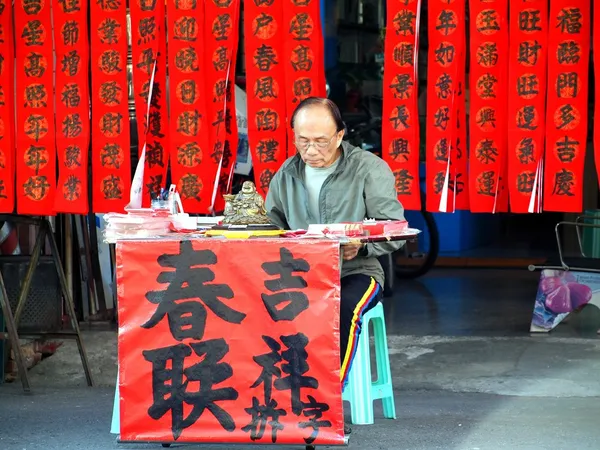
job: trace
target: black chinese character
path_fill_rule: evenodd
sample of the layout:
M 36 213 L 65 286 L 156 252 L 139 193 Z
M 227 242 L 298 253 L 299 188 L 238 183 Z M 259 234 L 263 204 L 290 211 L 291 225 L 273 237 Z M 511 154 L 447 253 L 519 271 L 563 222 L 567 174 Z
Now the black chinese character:
M 36 15 L 40 13 L 44 5 L 41 0 L 22 0 L 22 4 L 24 12 L 28 15 Z
M 155 10 L 156 6 L 157 0 L 139 0 L 138 4 L 139 4 L 141 12 L 142 11 L 148 12 L 152 12 Z
M 291 62 L 292 68 L 296 71 L 308 71 L 312 70 L 313 60 L 311 56 L 311 52 L 309 47 L 302 45 L 298 45 L 292 52 L 292 57 Z M 279 63 L 273 60 L 272 64 L 276 64 Z M 273 53 L 273 59 L 275 56 Z
M 38 108 L 47 106 L 47 92 L 45 86 L 42 84 L 31 84 L 25 88 L 25 105 L 31 108 Z
M 80 179 L 74 175 L 69 175 L 63 187 L 63 197 L 68 201 L 75 201 L 79 199 L 81 195 L 81 187 L 82 183 Z
M 438 79 L 435 85 L 436 94 L 439 99 L 448 99 L 452 93 L 452 79 L 448 73 L 443 73 Z
M 61 95 L 61 101 L 65 107 L 69 108 L 73 107 L 77 107 L 80 105 L 81 99 L 79 88 L 78 84 L 72 83 L 67 83 L 63 88 Z
M 277 112 L 273 110 L 269 109 L 261 109 L 256 114 L 256 123 L 258 131 L 276 131 L 279 126 L 279 116 Z
M 178 132 L 187 136 L 197 136 L 200 128 L 200 120 L 202 116 L 196 109 L 192 111 L 184 111 L 178 116 L 177 129 Z
M 73 76 L 78 75 L 81 58 L 79 55 L 77 50 L 72 50 L 64 55 L 62 61 L 62 72 L 69 76 Z
M 149 116 L 149 120 L 147 126 L 147 132 L 156 138 L 162 138 L 165 136 L 162 130 L 162 116 L 160 111 L 155 110 L 150 112 Z
M 401 169 L 394 172 L 395 180 L 395 188 L 398 195 L 408 195 L 412 194 L 412 186 L 414 178 L 411 174 L 407 169 Z
M 498 22 L 497 11 L 490 9 L 486 10 L 482 10 L 477 19 L 477 29 L 480 33 L 489 34 L 491 32 L 500 31 L 500 26 Z
M 0 199 L 6 199 L 8 198 L 7 195 L 4 194 L 4 192 L 6 189 L 5 184 L 4 186 L 5 181 L 4 180 L 0 180 Z
M 476 186 L 477 194 L 482 195 L 495 197 L 497 192 L 496 185 L 496 175 L 494 171 L 490 170 L 491 171 L 485 171 L 478 175 L 476 179 Z
M 269 101 L 277 98 L 278 96 L 276 85 L 272 76 L 267 76 L 265 77 L 258 78 L 255 84 L 254 94 L 259 100 L 264 101 Z
M 496 98 L 495 87 L 498 80 L 495 76 L 489 73 L 486 73 L 478 79 L 477 84 L 477 91 L 481 99 L 487 99 Z
M 256 36 L 263 33 L 263 29 L 267 29 L 274 21 L 274 19 L 271 15 L 261 12 L 254 20 L 254 28 L 253 35 Z
M 33 20 L 26 23 L 23 29 L 21 36 L 26 46 L 38 46 L 43 44 L 45 40 L 45 30 L 40 20 Z
M 526 74 L 521 76 L 517 80 L 517 93 L 520 97 L 529 98 L 535 97 L 539 92 L 539 80 L 536 74 Z
M 414 45 L 409 43 L 402 42 L 395 47 L 393 51 L 393 58 L 394 62 L 403 67 L 409 65 L 411 66 L 414 65 L 414 56 L 415 58 L 414 49 Z
M 113 75 L 117 73 L 122 71 L 121 64 L 121 56 L 119 52 L 115 50 L 108 50 L 103 52 L 100 58 L 100 67 L 101 71 L 108 75 Z
M 115 81 L 107 81 L 100 86 L 99 98 L 102 103 L 108 106 L 116 106 L 121 103 L 122 93 L 122 89 L 119 84 Z
M 540 26 L 541 21 L 540 10 L 525 10 L 519 12 L 519 16 L 518 21 L 519 30 L 525 32 L 529 32 L 542 31 L 541 24 Z
M 308 13 L 298 13 L 293 18 L 290 25 L 289 32 L 293 37 L 294 40 L 299 41 L 304 41 L 309 40 L 309 36 L 311 35 L 313 30 L 313 26 L 312 22 Z
M 179 87 L 180 99 L 181 103 L 191 105 L 195 103 L 197 99 L 197 92 L 198 88 L 195 80 L 187 80 L 182 82 L 181 82 Z
M 213 66 L 216 71 L 223 71 L 227 69 L 230 63 L 229 57 L 229 53 L 227 47 L 223 46 L 219 46 L 215 51 L 213 55 L 213 60 L 212 58 Z M 257 49 L 257 53 L 261 47 L 264 47 L 264 44 Z M 256 64 L 256 55 L 255 58 L 255 66 Z
M 79 113 L 75 113 L 66 115 L 62 123 L 62 133 L 65 138 L 76 138 L 81 134 L 83 130 L 82 126 L 83 126 Z
M 525 41 L 519 43 L 518 62 L 524 65 L 533 66 L 537 64 L 539 59 L 540 52 L 542 47 L 537 40 L 533 41 Z
M 41 137 L 45 136 L 48 131 L 48 123 L 44 116 L 40 115 L 31 115 L 26 119 L 25 128 L 25 134 L 31 138 L 38 142 Z
M 73 169 L 77 167 L 81 167 L 81 150 L 79 146 L 75 145 L 68 145 L 65 150 L 65 166 L 70 169 Z
M 572 41 L 568 41 L 559 44 L 557 52 L 557 60 L 560 65 L 565 64 L 570 65 L 579 63 L 581 56 L 581 48 L 579 43 Z
M 150 75 L 153 69 L 155 62 L 157 58 L 157 54 L 156 57 L 152 48 L 147 48 L 142 51 L 139 58 L 138 63 L 136 66 L 139 69 L 143 71 L 148 75 Z
M 497 43 L 485 43 L 478 47 L 477 54 L 477 60 L 478 64 L 482 66 L 487 68 L 495 66 L 498 62 L 499 55 L 498 54 Z
M 408 9 L 404 9 L 397 13 L 393 20 L 395 30 L 397 35 L 401 35 L 406 36 L 411 35 L 415 35 L 415 30 L 414 25 L 416 16 L 415 13 Z
M 171 426 L 174 440 L 178 439 L 185 428 L 192 426 L 203 414 L 206 410 L 210 411 L 224 430 L 231 432 L 235 429 L 235 422 L 229 413 L 216 403 L 236 400 L 239 395 L 237 391 L 231 387 L 213 387 L 229 379 L 234 374 L 230 365 L 221 361 L 229 351 L 229 346 L 223 338 L 198 342 L 194 342 L 189 345 L 180 344 L 169 347 L 142 351 L 144 358 L 152 364 L 152 379 L 153 403 L 148 410 L 148 415 L 157 421 L 171 411 Z M 201 357 L 201 361 L 185 369 L 185 358 L 191 356 L 193 350 L 196 356 Z M 184 403 L 192 407 L 186 418 L 184 415 Z M 194 391 L 188 390 L 190 382 L 200 387 Z
M 530 164 L 535 162 L 535 144 L 533 138 L 527 137 L 529 138 L 523 138 L 518 145 L 517 150 L 517 156 L 521 164 Z
M 102 191 L 105 200 L 118 200 L 122 199 L 123 195 L 123 184 L 120 177 L 114 175 L 110 175 L 102 181 Z
M 27 149 L 25 153 L 25 165 L 31 169 L 34 169 L 35 175 L 39 175 L 39 170 L 47 165 L 48 161 L 48 154 L 45 147 L 31 145 Z
M 99 5 L 102 10 L 105 11 L 116 11 L 120 8 L 121 4 L 121 0 L 96 0 L 97 5 Z
M 537 113 L 534 106 L 529 105 L 522 108 L 518 111 L 517 118 L 517 127 L 521 129 L 528 130 L 532 131 L 538 129 L 537 118 Z
M 201 163 L 202 160 L 201 155 L 202 153 L 200 148 L 197 143 L 193 142 L 189 142 L 178 147 L 177 152 L 177 162 L 181 165 L 187 167 L 193 167 Z
M 79 12 L 81 9 L 80 4 L 80 0 L 58 0 L 58 2 L 62 7 L 62 9 L 64 13 L 68 13 Z
M 480 163 L 485 164 L 495 163 L 499 153 L 492 139 L 488 139 L 486 138 L 479 143 L 476 148 L 476 158 Z
M 145 184 L 147 191 L 151 198 L 156 198 L 159 196 L 160 192 L 164 185 L 163 181 L 163 177 L 162 173 L 157 175 L 149 175 L 149 182 Z
M 560 29 L 561 33 L 574 34 L 579 34 L 581 30 L 582 26 L 581 19 L 582 21 L 582 16 L 581 12 L 579 8 L 563 8 L 560 12 L 557 18 L 558 22 L 556 28 Z
M 410 116 L 408 109 L 406 105 L 401 105 L 394 108 L 389 120 L 395 130 L 402 130 L 410 128 L 409 120 Z
M 194 174 L 186 174 L 180 179 L 181 187 L 180 191 L 182 199 L 193 199 L 197 201 L 201 201 L 200 193 L 202 189 L 202 184 L 200 179 L 198 175 Z
M 394 97 L 398 99 L 407 99 L 410 97 L 414 83 L 412 80 L 412 76 L 408 74 L 400 74 L 395 76 L 393 82 L 389 87 L 393 92 Z
M 580 142 L 576 140 L 571 140 L 567 135 L 561 140 L 556 142 L 556 154 L 559 160 L 564 163 L 570 163 L 574 160 L 577 155 L 580 143 Z
M 63 39 L 63 44 L 66 46 L 71 46 L 76 45 L 79 41 L 79 24 L 75 21 L 66 21 L 63 27 L 61 32 Z
M 157 28 L 154 16 L 148 16 L 140 19 L 138 26 L 138 35 L 139 33 L 138 45 L 146 44 L 156 39 L 155 33 Z
M 33 52 L 26 56 L 25 71 L 26 77 L 42 77 L 46 70 L 45 62 L 45 58 L 40 54 Z M 41 64 L 44 63 L 44 65 Z
M 121 32 L 121 27 L 120 23 L 116 20 L 112 18 L 105 18 L 101 23 L 98 29 L 99 39 L 101 43 L 110 45 L 118 43 Z
M 150 101 L 151 107 L 157 110 L 161 109 L 160 108 L 160 100 L 162 96 L 160 85 L 156 80 L 152 84 L 152 97 Z M 146 81 L 143 85 L 139 96 L 143 99 L 145 104 L 148 104 L 148 98 L 150 94 L 150 81 Z
M 402 138 L 396 138 L 391 141 L 389 152 L 390 156 L 395 160 L 398 160 L 399 158 L 405 162 L 408 161 L 408 156 L 410 155 L 409 140 Z
M 444 137 L 437 142 L 434 148 L 434 157 L 436 161 L 444 162 L 448 161 L 449 152 L 450 148 L 448 138 Z
M 557 113 L 557 119 L 559 122 L 557 125 L 557 129 L 565 129 L 563 128 L 569 129 L 573 128 L 572 123 L 577 121 L 577 117 L 575 108 L 571 104 L 567 104 L 560 107 Z
M 263 263 L 261 267 L 268 275 L 280 275 L 276 280 L 266 280 L 264 283 L 266 288 L 275 294 L 260 294 L 263 302 L 269 314 L 274 321 L 280 321 L 284 320 L 289 321 L 294 320 L 302 312 L 308 308 L 309 301 L 307 295 L 300 290 L 307 287 L 306 281 L 300 276 L 292 275 L 293 272 L 302 272 L 306 273 L 310 271 L 310 266 L 306 260 L 302 259 L 295 259 L 290 251 L 285 248 L 280 248 L 280 261 L 268 262 Z M 278 308 L 283 304 L 283 308 Z
M 177 40 L 189 42 L 195 42 L 197 39 L 198 31 L 198 27 L 197 22 L 195 17 L 184 16 L 175 21 L 173 35 L 174 33 L 174 40 Z
M 445 131 L 450 120 L 450 107 L 443 106 L 438 109 L 434 115 L 434 126 L 444 131 Z
M 176 68 L 185 73 L 194 72 L 199 70 L 199 60 L 198 55 L 195 48 L 191 47 L 187 47 L 179 50 L 175 56 L 175 64 Z
M 153 142 L 147 142 L 146 149 L 146 162 L 149 168 L 152 168 L 156 166 L 163 167 L 164 169 L 164 149 L 162 144 L 158 140 Z
M 276 156 L 279 149 L 279 142 L 274 139 L 261 139 L 258 143 L 256 150 L 259 157 L 259 160 L 263 163 L 272 162 L 276 162 Z
M 307 444 L 312 444 L 317 438 L 320 428 L 328 428 L 332 426 L 331 422 L 327 420 L 322 420 L 323 413 L 330 409 L 329 405 L 325 403 L 317 402 L 313 396 L 307 394 L 308 402 L 303 402 L 303 409 L 302 414 L 310 420 L 298 424 L 298 427 L 302 429 L 310 428 L 314 429 L 310 436 L 304 439 Z
M 574 98 L 578 95 L 579 89 L 579 78 L 577 72 L 569 72 L 567 73 L 559 73 L 558 76 L 556 85 L 557 95 L 560 98 Z
M 441 65 L 441 66 L 446 67 L 451 64 L 454 60 L 455 56 L 455 46 L 449 43 L 443 42 L 435 49 L 435 61 Z
M 564 168 L 555 174 L 552 195 L 565 196 L 571 197 L 576 195 L 572 190 L 575 186 L 575 176 L 573 172 Z
M 123 158 L 122 152 L 120 146 L 116 144 L 112 143 L 107 143 L 101 150 L 100 156 L 101 158 L 101 165 L 104 167 L 108 167 L 116 169 L 119 169 Z
M 37 175 L 29 177 L 27 181 L 23 184 L 24 192 L 25 196 L 35 201 L 39 201 L 45 198 L 48 193 L 51 186 L 48 181 L 46 176 L 41 176 Z
M 457 28 L 456 17 L 455 13 L 450 10 L 442 10 L 439 15 L 437 19 L 437 23 L 435 29 L 443 34 L 447 36 L 453 32 Z
M 313 90 L 312 79 L 308 78 L 302 78 L 294 80 L 293 85 L 293 89 L 294 97 L 292 101 L 294 103 L 301 101 L 306 98 L 311 96 Z
M 227 40 L 231 32 L 232 26 L 232 22 L 229 14 L 223 14 L 216 17 L 212 27 L 212 33 L 216 41 L 220 41 Z
M 122 114 L 118 113 L 108 112 L 102 116 L 100 126 L 100 131 L 105 135 L 109 137 L 113 137 L 119 135 L 122 130 L 122 122 L 123 118 Z

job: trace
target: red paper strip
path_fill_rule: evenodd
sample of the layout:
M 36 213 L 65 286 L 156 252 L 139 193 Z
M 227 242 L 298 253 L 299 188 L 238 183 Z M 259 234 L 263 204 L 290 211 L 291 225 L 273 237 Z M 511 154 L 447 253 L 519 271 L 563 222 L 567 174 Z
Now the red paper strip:
M 59 164 L 59 176 L 54 205 L 56 213 L 87 214 L 89 210 L 88 197 L 88 158 L 90 138 L 90 127 L 89 118 L 90 110 L 88 81 L 89 65 L 88 22 L 87 2 L 78 0 L 67 0 L 54 3 L 53 10 L 54 39 L 57 65 L 55 79 L 55 90 L 57 94 L 56 109 L 56 146 Z
M 283 22 L 283 9 L 284 0 L 250 0 L 245 3 L 244 33 L 246 42 L 246 71 L 248 134 L 249 145 L 252 150 L 252 159 L 254 174 L 258 191 L 265 197 L 272 178 L 286 158 L 287 139 L 286 122 L 286 93 L 285 68 L 288 59 L 300 73 L 309 71 L 315 63 L 315 56 L 306 45 L 299 41 L 290 54 L 284 53 L 284 42 L 289 25 Z
M 143 242 L 119 242 L 117 246 L 117 277 L 119 301 L 120 437 L 123 441 L 240 444 L 270 444 L 307 446 L 344 445 L 343 412 L 340 377 L 339 322 L 340 279 L 339 274 L 339 244 L 321 241 L 251 240 L 226 241 L 205 239 L 192 241 L 171 240 Z M 290 268 L 297 269 L 290 279 Z
M 166 178 L 169 156 L 166 96 L 166 59 L 165 2 L 154 0 L 135 0 L 129 3 L 131 22 L 132 44 L 133 82 L 134 87 L 138 136 L 138 151 L 141 156 L 145 144 L 144 189 L 142 206 L 149 206 L 151 197 L 159 195 L 161 188 L 166 188 Z M 192 55 L 185 54 L 182 64 L 189 65 L 189 59 Z M 150 107 L 148 115 L 148 98 L 151 91 Z M 180 3 L 191 4 L 196 3 L 192 1 Z M 193 124 L 184 122 L 183 127 Z M 195 63 L 197 68 L 198 59 Z
M 56 163 L 53 74 L 54 66 L 54 57 L 52 45 L 52 28 L 50 1 L 17 1 L 15 6 L 16 65 L 17 71 L 16 81 L 17 143 L 16 167 L 17 171 L 17 210 L 19 214 L 54 215 L 54 199 L 56 188 Z
M 593 7 L 593 42 L 592 46 L 593 54 L 595 81 L 595 86 L 600 86 L 600 7 Z M 600 184 L 600 120 L 597 119 L 600 118 L 600 89 L 595 88 L 594 117 L 594 157 L 596 170 L 599 184 Z
M 550 5 L 548 55 L 548 91 L 546 129 L 546 147 L 544 169 L 544 189 L 543 206 L 545 211 L 570 212 L 581 212 L 583 207 L 584 165 L 587 143 L 588 107 L 588 79 L 591 20 L 590 2 L 586 0 L 552 0 Z
M 508 49 L 509 43 L 508 0 L 470 0 L 470 101 L 470 159 L 469 163 L 470 207 L 471 212 L 499 212 L 507 210 L 508 195 L 503 186 L 506 179 L 505 172 L 507 153 L 507 119 L 506 100 L 508 85 Z
M 465 3 L 460 1 L 437 1 L 429 3 L 428 9 L 429 46 L 431 50 L 428 57 L 427 150 L 426 162 L 427 166 L 426 178 L 427 182 L 427 210 L 432 212 L 443 211 L 452 212 L 456 209 L 468 209 L 468 188 L 466 168 L 466 118 L 464 93 L 465 89 Z
M 417 62 L 418 58 L 418 35 L 421 1 L 414 1 L 407 4 L 393 0 L 388 0 L 387 5 L 387 19 L 384 55 L 385 67 L 384 74 L 382 142 L 382 157 L 388 163 L 396 178 L 396 190 L 400 201 L 406 210 L 421 210 L 421 201 L 419 175 L 419 141 L 418 84 Z
M 548 9 L 547 0 L 532 0 L 527 2 L 515 2 L 511 4 L 510 16 L 509 81 L 508 104 L 508 183 L 511 211 L 516 213 L 541 212 L 542 157 L 544 146 L 545 129 L 546 65 L 548 50 Z
M 121 212 L 128 203 L 131 181 L 130 137 L 128 102 L 127 57 L 127 24 L 125 0 L 90 2 L 92 89 L 92 166 L 93 170 L 92 183 L 93 211 L 96 213 Z
M 207 0 L 205 5 L 206 11 L 206 26 L 204 43 L 210 61 L 206 64 L 207 72 L 206 97 L 211 100 L 207 102 L 208 122 L 210 133 L 210 158 L 207 158 L 205 166 L 205 195 L 210 201 L 210 206 L 216 206 L 213 202 L 213 196 L 218 195 L 219 187 L 214 185 L 219 182 L 229 175 L 224 168 L 225 163 L 228 169 L 235 150 L 228 139 L 235 124 L 235 108 L 231 108 L 234 97 L 234 86 L 231 82 L 231 78 L 235 72 L 235 62 L 238 43 L 239 27 L 240 4 L 238 0 Z
M 290 121 L 293 113 L 300 102 L 306 98 L 322 95 L 321 83 L 324 69 L 319 66 L 324 66 L 323 50 L 323 39 L 321 27 L 320 0 L 283 0 L 283 28 L 288 32 L 284 34 L 285 86 L 288 146 L 287 147 L 287 156 L 291 156 L 296 151 L 294 143 L 295 138 Z M 312 64 L 298 64 L 298 58 L 312 60 Z
M 210 180 L 211 175 L 207 169 L 210 153 L 209 135 L 210 125 L 208 120 L 205 90 L 208 66 L 202 63 L 205 59 L 205 31 L 204 2 L 167 2 L 169 45 L 170 91 L 170 120 L 171 167 L 172 183 L 177 184 L 185 212 L 206 213 L 211 203 Z
M 14 49 L 12 8 L 12 2 L 8 0 L 0 0 L 0 213 L 13 213 L 15 206 L 15 147 L 14 124 Z

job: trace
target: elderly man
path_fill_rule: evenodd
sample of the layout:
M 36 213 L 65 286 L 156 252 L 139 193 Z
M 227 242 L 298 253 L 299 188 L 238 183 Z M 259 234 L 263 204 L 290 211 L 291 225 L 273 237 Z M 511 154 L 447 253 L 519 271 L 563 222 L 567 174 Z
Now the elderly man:
M 403 208 L 397 198 L 394 175 L 383 160 L 368 152 L 343 142 L 344 126 L 339 109 L 328 99 L 311 97 L 300 103 L 294 113 L 291 120 L 297 154 L 286 161 L 271 182 L 266 201 L 267 212 L 273 223 L 284 229 L 306 229 L 309 224 L 320 224 L 350 222 L 361 222 L 366 218 L 404 220 Z M 384 282 L 384 272 L 376 257 L 391 253 L 401 247 L 401 242 L 391 242 L 364 245 L 344 246 L 341 280 L 341 382 L 345 387 L 361 329 L 362 316 L 381 299 Z

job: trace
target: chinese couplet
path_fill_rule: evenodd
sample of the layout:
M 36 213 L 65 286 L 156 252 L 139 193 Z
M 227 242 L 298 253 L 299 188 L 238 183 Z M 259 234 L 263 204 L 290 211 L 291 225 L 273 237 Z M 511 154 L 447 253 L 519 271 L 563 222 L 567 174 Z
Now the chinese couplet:
M 129 5 L 130 9 L 132 38 L 133 88 L 134 89 L 138 138 L 138 152 L 140 156 L 145 148 L 144 183 L 143 207 L 149 206 L 151 198 L 155 198 L 160 194 L 161 188 L 166 188 L 166 177 L 169 159 L 166 96 L 166 69 L 167 65 L 165 19 L 165 2 L 156 0 L 134 0 Z
M 584 165 L 587 139 L 588 95 L 588 66 L 589 62 L 591 18 L 590 2 L 586 0 L 552 0 L 550 4 L 549 21 L 548 64 L 548 92 L 546 108 L 546 145 L 544 171 L 544 186 L 543 207 L 544 211 L 573 212 L 581 212 L 583 204 Z
M 407 210 L 421 210 L 421 200 L 419 180 L 419 123 L 418 100 L 418 36 L 421 1 L 401 2 L 390 0 L 387 4 L 387 22 L 384 55 L 385 66 L 383 85 L 382 152 L 383 159 L 388 163 L 395 176 L 398 198 Z
M 465 1 L 435 1 L 428 4 L 429 45 L 428 66 L 427 137 L 427 170 L 426 174 L 427 190 L 426 210 L 434 212 L 440 211 L 447 212 L 468 208 L 468 197 L 466 131 L 465 88 L 465 47 L 466 43 L 465 16 Z M 488 127 L 489 117 L 484 117 L 485 126 Z
M 54 201 L 55 212 L 87 214 L 89 209 L 88 196 L 88 157 L 90 138 L 88 70 L 89 64 L 88 23 L 88 3 L 84 0 L 64 0 L 52 4 L 55 53 L 57 64 L 55 73 L 56 111 L 56 145 L 59 175 L 56 195 Z
M 248 0 L 244 6 L 245 10 L 246 76 L 248 126 L 248 137 L 249 145 L 252 150 L 252 160 L 257 189 L 264 197 L 272 178 L 286 158 L 287 154 L 285 65 L 286 59 L 284 44 L 287 26 L 283 21 L 283 7 L 285 0 Z M 315 55 L 300 41 L 289 58 L 297 69 L 304 72 L 311 70 L 315 61 Z
M 130 134 L 128 104 L 127 55 L 127 21 L 125 0 L 90 2 L 91 83 L 92 115 L 91 127 L 92 131 L 92 191 L 93 211 L 97 213 L 122 212 L 129 201 L 129 194 L 131 182 Z
M 548 6 L 546 0 L 534 0 L 526 2 L 516 2 L 511 5 L 510 12 L 509 84 L 508 101 L 508 188 L 510 196 L 510 208 L 512 212 L 522 213 L 527 212 L 541 212 L 542 177 L 543 173 L 542 167 L 545 136 L 545 111 L 547 79 L 546 74 L 546 65 L 548 53 Z
M 53 72 L 54 68 L 54 57 L 52 45 L 52 22 L 50 1 L 19 1 L 14 3 L 16 55 L 16 144 L 17 152 L 15 161 L 16 171 L 16 188 L 17 210 L 18 214 L 54 215 L 54 200 L 56 189 L 56 163 Z
M 340 374 L 339 326 L 339 245 L 331 242 L 228 241 L 206 240 L 129 241 L 117 243 L 117 277 L 119 300 L 120 438 L 124 441 L 133 441 L 259 444 L 339 445 L 344 443 Z M 240 271 L 239 261 L 244 261 L 244 269 Z
M 509 34 L 508 26 L 508 0 L 471 0 L 469 4 L 470 8 L 470 140 L 469 175 L 470 210 L 474 212 L 506 212 L 508 205 L 508 193 L 504 186 L 506 180 L 507 156 L 507 112 L 506 108 Z
M 15 176 L 15 147 L 14 124 L 14 50 L 12 4 L 11 0 L 0 0 L 0 213 L 13 213 L 15 206 L 15 192 L 14 188 Z

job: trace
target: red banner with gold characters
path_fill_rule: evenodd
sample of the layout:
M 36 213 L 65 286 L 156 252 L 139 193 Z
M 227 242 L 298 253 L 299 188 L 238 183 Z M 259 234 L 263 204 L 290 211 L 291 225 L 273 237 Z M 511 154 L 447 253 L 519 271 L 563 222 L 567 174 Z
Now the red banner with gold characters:
M 80 0 L 64 0 L 53 4 L 53 18 L 55 53 L 57 64 L 55 75 L 56 109 L 56 148 L 58 156 L 58 170 L 59 174 L 54 206 L 56 213 L 87 214 L 89 209 L 88 196 L 88 158 L 90 139 L 90 123 L 89 119 L 90 109 L 88 80 L 89 62 L 88 23 L 88 2 Z
M 470 0 L 470 140 L 469 179 L 470 207 L 471 212 L 506 212 L 508 205 L 508 193 L 505 188 L 507 160 L 507 121 L 506 98 L 508 90 L 508 51 L 509 43 L 508 0 Z
M 210 186 L 211 171 L 207 169 L 210 156 L 210 128 L 205 91 L 206 90 L 207 64 L 203 64 L 205 52 L 205 19 L 204 2 L 179 2 L 173 1 L 167 3 L 169 43 L 170 107 L 170 120 L 171 170 L 172 182 L 177 185 L 185 211 L 192 213 L 207 213 L 211 200 Z
M 206 26 L 204 43 L 209 60 L 206 66 L 207 70 L 207 82 L 206 89 L 208 116 L 208 126 L 210 138 L 209 153 L 205 166 L 206 174 L 204 195 L 210 200 L 210 204 L 214 209 L 219 191 L 219 183 L 228 175 L 223 169 L 224 165 L 229 166 L 236 150 L 231 148 L 230 136 L 232 127 L 236 126 L 235 108 L 231 109 L 235 89 L 235 85 L 231 83 L 231 77 L 234 75 L 239 36 L 239 26 L 240 4 L 239 0 L 206 0 Z
M 131 184 L 130 133 L 129 122 L 127 66 L 127 21 L 125 0 L 104 0 L 90 3 L 91 50 L 92 128 L 92 204 L 94 213 L 122 212 L 128 203 Z
M 253 240 L 226 241 L 206 240 L 131 241 L 117 243 L 117 277 L 119 301 L 119 351 L 120 439 L 124 441 L 239 444 L 340 445 L 344 443 L 340 372 L 339 327 L 339 245 L 332 242 L 296 242 Z M 241 270 L 239 261 L 245 261 Z
M 544 168 L 544 184 L 543 207 L 544 211 L 569 212 L 581 212 L 583 207 L 584 165 L 587 143 L 588 107 L 588 80 L 591 20 L 590 2 L 586 0 L 551 0 L 549 18 L 548 66 L 548 89 L 546 127 L 546 144 Z
M 54 215 L 54 197 L 56 190 L 56 163 L 53 78 L 52 20 L 50 2 L 44 1 L 33 1 L 29 2 L 17 1 L 15 6 L 16 66 L 16 105 L 17 117 L 16 134 L 17 152 L 15 162 L 17 173 L 17 210 L 18 214 Z
M 323 44 L 320 9 L 320 0 L 283 0 L 283 28 L 288 32 L 284 34 L 285 86 L 286 110 L 288 139 L 287 156 L 291 156 L 295 151 L 295 139 L 290 120 L 294 111 L 300 102 L 306 98 L 322 95 L 321 88 L 321 76 L 325 71 L 320 67 L 324 65 Z M 306 54 L 313 64 L 298 64 L 297 61 L 300 55 L 305 59 Z
M 169 135 L 166 98 L 166 68 L 167 64 L 165 18 L 165 2 L 154 0 L 133 0 L 129 3 L 131 22 L 133 77 L 138 135 L 138 151 L 140 155 L 145 147 L 143 206 L 149 206 L 151 198 L 159 196 L 161 188 L 167 189 L 166 179 L 169 157 L 168 135 Z
M 13 26 L 13 9 L 11 0 L 0 0 L 0 213 L 13 213 L 15 208 L 15 147 L 14 124 L 14 49 Z
M 510 10 L 509 84 L 508 101 L 508 176 L 507 183 L 510 196 L 510 210 L 516 213 L 541 212 L 542 176 L 542 168 L 545 132 L 545 108 L 547 80 L 546 75 L 548 51 L 548 7 L 547 0 L 532 0 L 523 2 L 512 2 Z
M 389 0 L 387 4 L 387 19 L 384 55 L 385 65 L 383 87 L 382 157 L 389 165 L 396 179 L 396 189 L 398 198 L 406 210 L 421 210 L 421 200 L 419 178 L 419 150 L 418 73 L 418 38 L 421 0 L 403 1 Z
M 287 57 L 298 71 L 310 71 L 316 62 L 316 55 L 300 41 L 289 56 L 284 53 L 284 44 L 288 27 L 283 21 L 283 10 L 284 0 L 248 0 L 245 4 L 244 32 L 245 42 L 248 137 L 249 146 L 252 150 L 252 160 L 257 191 L 265 196 L 272 178 L 286 158 L 287 152 L 285 65 Z
M 427 196 L 426 207 L 428 211 L 452 212 L 456 209 L 468 208 L 468 186 L 466 168 L 467 157 L 466 150 L 465 72 L 465 48 L 466 44 L 465 13 L 465 1 L 435 1 L 428 4 L 429 52 L 428 56 L 427 135 L 426 177 L 427 187 Z

